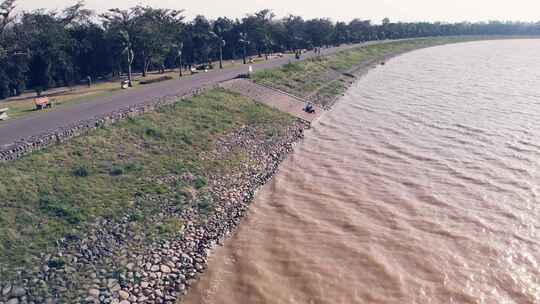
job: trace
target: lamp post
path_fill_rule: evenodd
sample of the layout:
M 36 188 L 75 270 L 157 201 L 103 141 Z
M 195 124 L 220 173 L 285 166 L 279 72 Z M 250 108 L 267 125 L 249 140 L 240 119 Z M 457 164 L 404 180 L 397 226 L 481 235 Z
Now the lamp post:
M 178 47 L 177 56 L 177 57 L 179 61 L 179 77 L 181 77 L 183 76 L 182 71 L 182 56 L 183 46 L 183 42 L 180 42 L 177 47 Z
M 219 53 L 220 58 L 219 59 L 219 63 L 220 69 L 223 69 L 223 48 L 226 44 L 226 41 L 220 37 L 219 46 Z

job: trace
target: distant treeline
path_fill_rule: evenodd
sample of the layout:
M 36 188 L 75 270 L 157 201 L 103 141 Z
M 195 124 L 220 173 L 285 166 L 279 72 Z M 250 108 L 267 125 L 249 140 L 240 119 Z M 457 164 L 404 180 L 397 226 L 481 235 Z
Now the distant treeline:
M 113 9 L 97 16 L 80 2 L 59 12 L 40 10 L 15 14 L 15 0 L 0 0 L 0 98 L 17 95 L 27 89 L 44 90 L 51 87 L 76 84 L 87 79 L 108 78 L 130 73 L 132 69 L 146 74 L 149 69 L 165 69 L 188 65 L 206 63 L 213 60 L 243 58 L 255 55 L 262 56 L 268 53 L 361 42 L 370 40 L 459 35 L 540 35 L 540 23 L 500 22 L 478 23 L 434 23 L 422 22 L 414 23 L 392 22 L 387 19 L 376 25 L 367 20 L 356 19 L 350 22 L 334 22 L 326 18 L 305 20 L 299 16 L 290 15 L 278 20 L 270 10 L 262 10 L 239 19 L 222 17 L 212 20 L 200 15 L 190 21 L 185 19 L 181 10 L 160 9 L 140 6 L 125 10 Z

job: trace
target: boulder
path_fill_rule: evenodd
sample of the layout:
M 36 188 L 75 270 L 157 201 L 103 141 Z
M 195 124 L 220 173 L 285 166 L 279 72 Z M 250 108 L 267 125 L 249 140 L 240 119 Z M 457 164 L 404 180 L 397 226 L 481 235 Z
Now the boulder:
M 160 268 L 161 272 L 166 274 L 171 273 L 171 270 L 169 266 L 165 265 L 161 265 Z
M 11 295 L 15 297 L 21 297 L 25 295 L 26 295 L 26 290 L 22 287 L 16 286 L 18 287 L 13 287 L 11 291 Z
M 6 287 L 5 285 L 3 289 L 2 287 L 1 294 L 2 296 L 6 296 L 11 292 L 12 286 L 10 285 L 6 285 Z
M 127 292 L 123 290 L 121 290 L 120 289 L 119 294 L 120 299 L 124 300 L 128 300 L 130 296 L 131 295 Z
M 89 289 L 88 291 L 88 295 L 94 298 L 99 298 L 100 292 L 98 289 Z

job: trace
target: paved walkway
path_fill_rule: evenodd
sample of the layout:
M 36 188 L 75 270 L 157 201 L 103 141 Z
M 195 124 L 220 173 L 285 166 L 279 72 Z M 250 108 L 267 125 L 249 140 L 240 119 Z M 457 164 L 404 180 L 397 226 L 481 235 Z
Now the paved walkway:
M 315 113 L 306 113 L 303 109 L 307 101 L 283 92 L 263 86 L 257 84 L 247 79 L 233 79 L 220 84 L 220 86 L 224 88 L 251 98 L 254 100 L 295 116 L 309 122 L 312 122 L 322 115 L 323 110 L 315 105 L 316 109 Z
M 17 141 L 44 133 L 75 122 L 92 118 L 126 107 L 152 101 L 156 98 L 181 95 L 183 92 L 233 79 L 238 75 L 247 72 L 248 66 L 243 64 L 242 66 L 198 74 L 191 77 L 153 84 L 146 87 L 124 91 L 105 97 L 101 97 L 80 103 L 68 105 L 53 111 L 38 113 L 16 119 L 0 122 L 0 147 L 8 146 Z M 294 60 L 293 55 L 253 65 L 255 71 L 279 67 Z M 342 50 L 360 46 L 361 45 L 348 45 L 340 47 L 324 49 L 321 54 L 326 55 Z M 302 55 L 302 60 L 316 56 L 312 51 Z M 371 42 L 362 45 L 372 44 L 378 42 Z

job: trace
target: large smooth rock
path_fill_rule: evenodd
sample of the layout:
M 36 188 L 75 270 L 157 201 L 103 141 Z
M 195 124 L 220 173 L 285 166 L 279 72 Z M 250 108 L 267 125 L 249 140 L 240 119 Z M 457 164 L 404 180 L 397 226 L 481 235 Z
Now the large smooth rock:
M 131 295 L 127 292 L 123 290 L 121 290 L 120 289 L 119 294 L 120 299 L 124 300 L 128 300 L 130 296 Z
M 25 295 L 26 295 L 26 290 L 22 287 L 13 287 L 11 293 L 12 296 L 17 297 L 21 297 Z
M 121 288 L 119 284 L 117 283 L 115 284 L 108 289 L 112 292 L 114 292 L 119 291 Z
M 161 265 L 160 268 L 161 272 L 166 274 L 171 273 L 171 268 L 169 266 L 165 265 Z
M 89 289 L 88 291 L 88 295 L 95 298 L 99 298 L 100 292 L 98 289 Z
M 7 285 L 3 287 L 1 291 L 2 296 L 7 296 L 11 291 L 12 287 L 11 285 Z
M 85 304 L 91 303 L 96 304 L 100 302 L 98 299 L 91 296 L 84 298 L 84 303 L 87 303 Z M 55 302 L 50 302 L 53 303 Z

